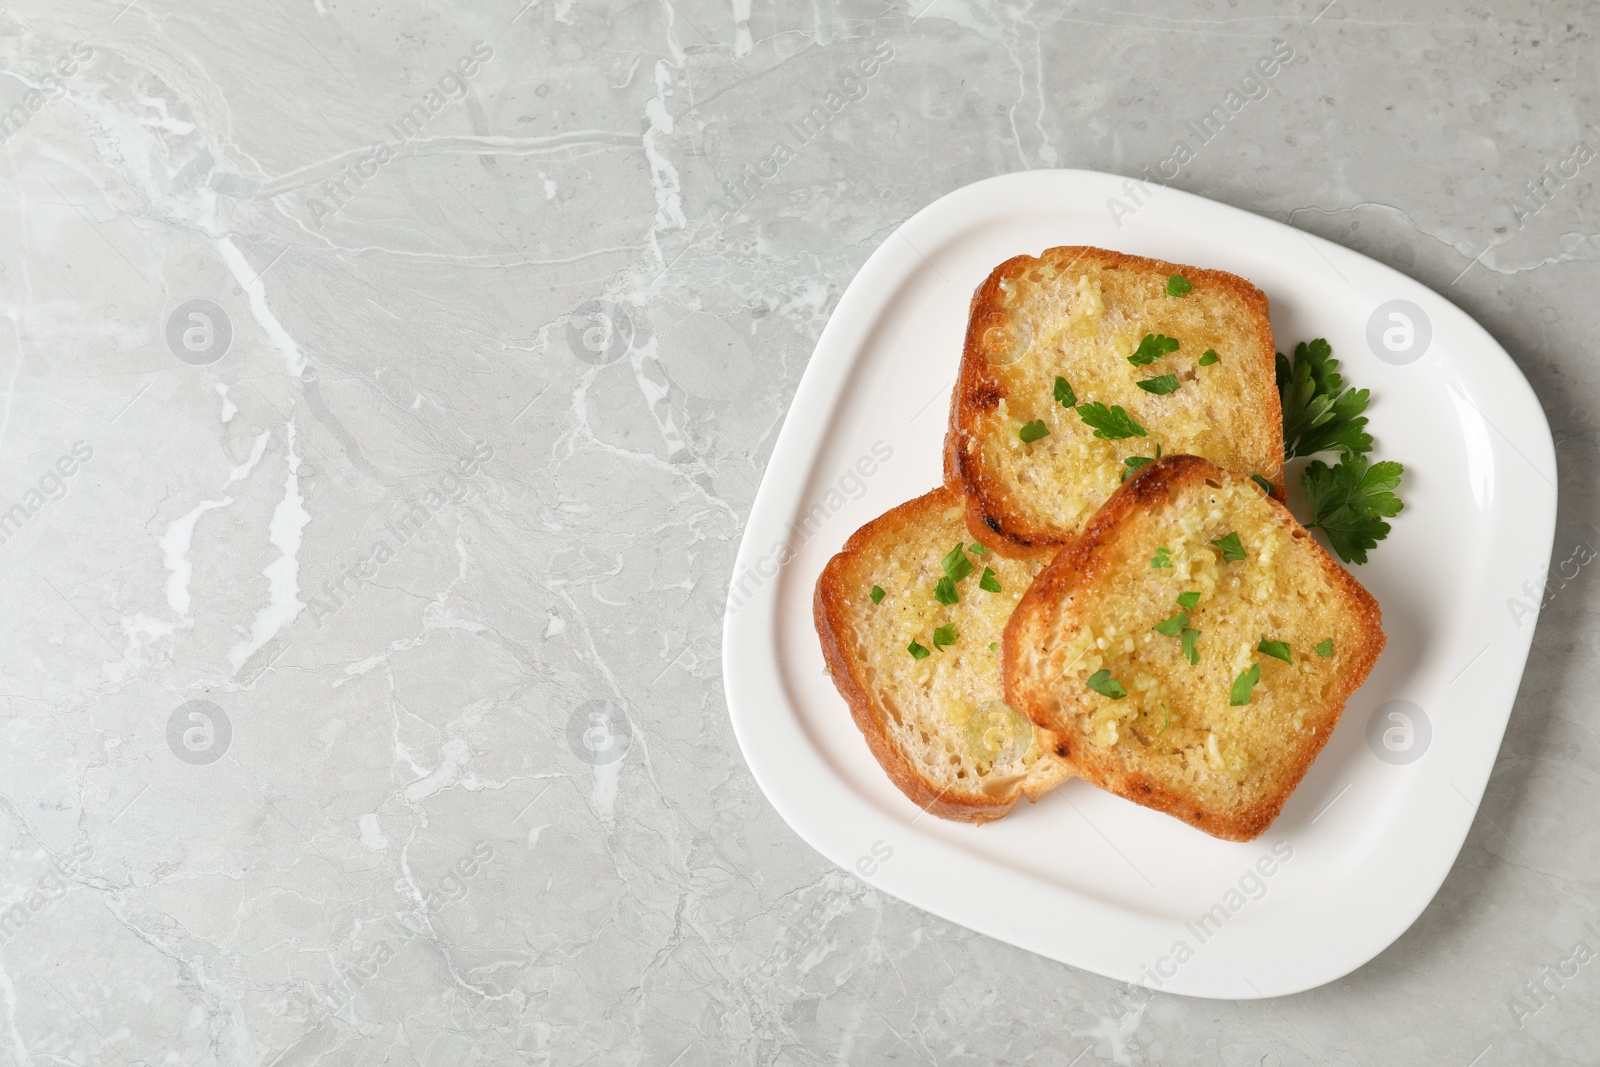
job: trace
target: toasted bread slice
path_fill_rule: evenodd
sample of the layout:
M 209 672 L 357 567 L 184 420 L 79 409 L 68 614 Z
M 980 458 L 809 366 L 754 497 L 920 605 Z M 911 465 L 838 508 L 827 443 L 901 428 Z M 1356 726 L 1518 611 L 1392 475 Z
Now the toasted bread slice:
M 1176 816 L 1219 839 L 1255 839 L 1270 825 L 1331 734 L 1347 699 L 1363 683 L 1385 643 L 1377 602 L 1276 502 L 1251 481 L 1194 456 L 1170 456 L 1139 471 L 1108 500 L 1075 543 L 1062 550 L 1027 591 L 1008 625 L 1003 646 L 1004 689 L 1010 704 L 1056 735 L 1059 754 L 1086 780 L 1137 803 Z
M 958 821 L 985 822 L 1003 817 L 1021 795 L 1033 801 L 1070 775 L 1052 753 L 1053 741 L 1005 704 L 1001 694 L 998 643 L 1006 622 L 1041 563 L 1006 559 L 972 550 L 961 554 L 973 569 L 952 584 L 959 601 L 947 606 L 936 597 L 936 584 L 950 574 L 942 560 L 967 539 L 960 493 L 946 486 L 894 508 L 857 531 L 825 568 L 816 586 L 814 618 L 830 673 L 872 751 L 893 781 L 913 802 L 936 815 Z M 935 638 L 936 627 L 955 626 L 954 643 Z M 1000 592 L 980 588 L 991 568 Z M 878 603 L 873 600 L 874 587 L 884 590 Z
M 1006 261 L 975 292 L 945 445 L 945 481 L 961 487 L 968 501 L 967 522 L 974 537 L 1002 537 L 996 547 L 1008 555 L 1052 550 L 1075 535 L 1128 474 L 1130 458 L 1182 453 L 1199 455 L 1242 474 L 1263 476 L 1282 498 L 1282 416 L 1266 297 L 1255 287 L 1236 275 L 1087 247 L 1060 247 Z M 1078 409 L 1057 400 L 1056 378 L 1070 385 L 1073 404 L 1119 407 L 1147 433 L 1118 439 L 1100 437 Z M 1178 340 L 1179 347 L 1137 367 L 1130 360 L 1148 334 Z M 1193 287 L 1182 296 L 1167 296 L 1168 279 L 1176 273 Z M 1038 420 L 1049 435 L 1025 442 L 1021 428 Z M 1154 394 L 1137 383 L 1164 378 L 1156 386 L 1172 386 L 1176 390 Z M 1218 357 L 1200 365 L 1210 350 Z

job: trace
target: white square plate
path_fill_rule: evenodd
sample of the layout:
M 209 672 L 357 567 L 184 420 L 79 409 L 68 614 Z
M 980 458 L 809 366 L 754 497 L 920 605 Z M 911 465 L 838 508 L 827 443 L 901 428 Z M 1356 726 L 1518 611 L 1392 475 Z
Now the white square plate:
M 873 253 L 840 300 L 798 388 L 743 535 L 724 623 L 724 675 L 732 724 L 755 779 L 786 822 L 822 855 L 888 893 L 953 922 L 1076 967 L 1171 992 L 1215 998 L 1254 998 L 1299 992 L 1347 974 L 1395 941 L 1435 895 L 1464 841 L 1493 764 L 1526 661 L 1538 602 L 1523 586 L 1546 575 L 1556 515 L 1555 462 L 1549 427 L 1531 389 L 1503 348 L 1461 310 L 1420 284 L 1362 255 L 1267 219 L 1185 193 L 1087 171 L 1007 174 L 960 189 L 919 212 Z M 1226 843 L 1077 781 L 987 827 L 954 824 L 919 813 L 878 767 L 826 673 L 812 621 L 812 587 L 825 562 L 862 523 L 938 484 L 949 393 L 958 367 L 970 293 L 1005 258 L 1063 244 L 1091 245 L 1239 273 L 1267 292 L 1279 349 L 1326 336 L 1350 385 L 1370 389 L 1374 458 L 1402 460 L 1405 509 L 1357 576 L 1382 604 L 1388 649 L 1276 823 L 1256 843 Z

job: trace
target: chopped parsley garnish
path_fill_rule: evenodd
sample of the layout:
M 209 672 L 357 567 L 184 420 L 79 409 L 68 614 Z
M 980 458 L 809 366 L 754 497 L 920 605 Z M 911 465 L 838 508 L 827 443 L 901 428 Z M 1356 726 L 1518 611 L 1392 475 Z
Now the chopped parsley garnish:
M 1224 562 L 1242 561 L 1247 557 L 1242 545 L 1237 531 L 1229 533 L 1223 537 L 1210 541 L 1210 544 L 1217 546 L 1222 552 Z
M 1141 389 L 1152 394 L 1161 395 L 1169 394 L 1178 390 L 1181 384 L 1176 374 L 1171 373 L 1137 381 L 1136 385 Z
M 1177 274 L 1171 274 L 1167 282 L 1165 294 L 1169 297 L 1182 297 L 1191 291 L 1193 285 L 1182 276 Z
M 1019 431 L 1019 438 L 1025 445 L 1049 436 L 1050 432 L 1042 420 L 1034 420 L 1024 424 Z
M 1076 407 L 1077 401 L 1074 390 L 1063 376 L 1055 376 L 1053 394 L 1055 401 L 1068 408 Z
M 1188 624 L 1188 613 L 1186 610 L 1151 627 L 1154 631 L 1168 637 L 1178 637 L 1180 633 Z
M 956 642 L 958 636 L 955 624 L 951 623 L 937 628 L 933 632 L 933 644 L 936 649 L 941 649 Z
M 1128 356 L 1128 361 L 1135 366 L 1146 366 L 1167 354 L 1177 351 L 1180 346 L 1179 340 L 1156 333 L 1145 335 L 1132 355 Z
M 993 593 L 998 593 L 1003 591 L 993 569 L 989 567 L 985 567 L 980 577 L 979 586 L 982 590 Z
M 1331 356 L 1331 347 L 1324 338 L 1298 344 L 1292 361 L 1281 353 L 1276 356 L 1276 378 L 1282 406 L 1286 459 L 1328 451 L 1364 453 L 1372 449 L 1372 436 L 1363 429 L 1369 420 L 1362 414 L 1369 401 L 1369 391 L 1343 387 L 1342 377 L 1338 372 L 1339 361 Z
M 958 582 L 973 572 L 974 568 L 964 552 L 962 543 L 958 542 L 954 548 L 941 559 L 941 567 L 946 575 L 953 583 Z
M 1258 662 L 1252 664 L 1248 670 L 1242 673 L 1234 680 L 1230 692 L 1230 706 L 1245 706 L 1251 702 L 1251 692 L 1253 688 L 1260 680 L 1260 666 Z
M 973 542 L 967 546 L 967 551 L 975 555 L 982 557 L 987 555 L 989 550 L 984 547 L 981 543 Z
M 1104 403 L 1095 402 L 1079 405 L 1076 410 L 1081 419 L 1095 430 L 1094 437 L 1115 440 L 1136 436 L 1148 436 L 1147 431 L 1126 413 L 1125 409 L 1115 404 L 1108 409 Z
M 1200 662 L 1197 647 L 1197 641 L 1201 632 L 1196 629 L 1186 627 L 1181 632 L 1182 650 L 1185 657 L 1191 665 L 1196 665 Z
M 1181 594 L 1176 598 L 1176 602 L 1182 607 L 1186 609 L 1192 609 L 1196 607 L 1201 597 L 1200 591 L 1189 591 Z
M 931 654 L 929 650 L 914 640 L 907 646 L 907 650 L 915 660 L 921 660 L 926 658 Z
M 1275 488 L 1272 482 L 1259 474 L 1253 474 L 1249 477 L 1264 490 L 1269 496 L 1273 495 Z
M 1155 556 L 1150 561 L 1150 568 L 1155 569 L 1172 568 L 1171 551 L 1168 547 L 1163 546 L 1157 548 Z
M 947 576 L 939 579 L 935 586 L 934 597 L 940 603 L 946 605 L 953 605 L 959 603 L 959 596 L 954 582 Z
M 1152 462 L 1162 457 L 1162 444 L 1158 441 L 1156 445 L 1154 458 L 1138 456 L 1124 458 L 1124 469 L 1121 475 L 1120 481 L 1125 481 L 1128 476 Z
M 993 652 L 998 650 L 999 646 L 998 642 L 991 642 L 989 645 L 989 650 Z
M 874 604 L 880 604 L 886 595 L 886 591 L 879 586 L 873 585 L 870 592 L 870 598 Z
M 1257 651 L 1261 653 L 1283 661 L 1292 664 L 1291 647 L 1287 642 L 1264 639 L 1257 645 Z
M 1164 733 L 1168 726 L 1170 717 L 1169 711 L 1163 701 L 1160 704 L 1163 710 L 1163 724 L 1160 730 L 1158 730 L 1157 735 Z
M 1332 468 L 1320 460 L 1313 460 L 1302 473 L 1301 482 L 1314 513 L 1313 520 L 1305 526 L 1324 530 L 1331 545 L 1343 561 L 1364 564 L 1369 550 L 1388 535 L 1391 526 L 1382 519 L 1397 515 L 1404 506 L 1395 493 L 1404 469 L 1400 462 L 1386 461 L 1370 465 L 1364 455 L 1346 453 Z
M 1086 681 L 1086 685 L 1095 692 L 1114 700 L 1121 699 L 1127 695 L 1125 689 L 1118 681 L 1111 677 L 1109 670 L 1101 669 L 1092 674 Z
M 1334 643 L 1332 637 L 1325 639 L 1314 647 L 1316 654 L 1325 658 L 1334 656 Z
M 1199 359 L 1198 366 L 1209 366 L 1220 362 L 1220 358 L 1215 349 L 1211 348 L 1206 350 Z

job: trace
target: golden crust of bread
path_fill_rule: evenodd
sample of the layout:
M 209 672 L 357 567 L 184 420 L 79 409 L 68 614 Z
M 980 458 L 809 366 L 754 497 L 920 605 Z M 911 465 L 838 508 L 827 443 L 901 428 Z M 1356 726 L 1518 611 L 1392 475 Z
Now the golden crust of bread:
M 1127 550 L 1143 524 L 1171 522 L 1175 498 L 1189 488 L 1239 486 L 1245 481 L 1200 458 L 1178 454 L 1140 469 L 1104 504 L 1080 536 L 1042 571 L 1013 613 L 1002 642 L 1003 680 L 1007 701 L 1057 737 L 1057 752 L 1081 777 L 1117 795 L 1181 819 L 1215 837 L 1240 841 L 1255 839 L 1273 822 L 1336 726 L 1347 699 L 1365 680 L 1385 644 L 1379 607 L 1371 595 L 1310 536 L 1278 501 L 1256 490 L 1256 497 L 1273 509 L 1269 520 L 1289 536 L 1283 552 L 1302 553 L 1300 573 L 1325 583 L 1315 603 L 1333 605 L 1324 621 L 1344 634 L 1332 659 L 1305 658 L 1311 670 L 1323 671 L 1318 703 L 1306 712 L 1306 724 L 1271 723 L 1282 749 L 1273 756 L 1260 793 L 1249 803 L 1206 802 L 1182 780 L 1164 779 L 1131 766 L 1147 742 L 1134 730 L 1133 741 L 1115 740 L 1111 746 L 1096 743 L 1088 728 L 1091 707 L 1111 707 L 1109 700 L 1091 693 L 1056 653 L 1097 604 L 1126 595 L 1131 566 L 1145 565 Z M 1142 632 L 1149 619 L 1135 621 L 1145 648 L 1171 656 Z M 1122 671 L 1132 672 L 1141 651 L 1120 660 Z M 1225 708 L 1225 694 L 1215 704 Z
M 959 585 L 963 603 L 952 606 L 912 602 L 912 594 L 885 576 L 894 556 L 911 555 L 935 571 L 948 547 L 966 539 L 959 491 L 945 486 L 896 507 L 856 531 L 822 571 L 814 593 L 814 619 L 828 669 L 870 749 L 896 786 L 919 807 L 943 818 L 980 824 L 1006 815 L 1020 796 L 1033 801 L 1071 775 L 1053 753 L 1055 740 L 1012 711 L 1008 714 L 1035 739 L 1012 765 L 1021 773 L 983 783 L 1002 768 L 978 768 L 960 781 L 972 781 L 972 787 L 939 781 L 929 773 L 927 756 L 907 751 L 904 729 L 895 737 L 900 720 L 922 711 L 931 717 L 941 710 L 909 686 L 896 690 L 889 684 L 913 662 L 903 642 L 876 641 L 869 612 L 915 612 L 923 629 L 947 619 L 957 621 L 966 659 L 957 659 L 950 649 L 936 651 L 920 663 L 930 672 L 946 671 L 941 683 L 966 695 L 975 708 L 1001 700 L 998 653 L 989 653 L 986 645 L 999 639 L 1006 617 L 1038 567 L 994 557 L 972 559 L 978 570 Z M 985 565 L 993 566 L 1006 593 L 1003 603 L 975 599 L 1001 595 L 978 590 L 979 573 Z M 873 584 L 884 585 L 888 594 L 881 605 L 873 605 L 868 595 Z M 924 739 L 939 732 L 925 721 Z M 976 539 L 992 550 L 994 538 Z M 931 648 L 931 639 L 923 634 L 919 643 Z
M 974 537 L 999 538 L 998 550 L 1012 556 L 1051 552 L 1071 538 L 1118 485 L 1122 461 L 1132 454 L 1150 455 L 1158 440 L 1168 453 L 1197 453 L 1235 471 L 1267 477 L 1282 500 L 1282 418 L 1266 296 L 1251 283 L 1233 274 L 1088 247 L 1068 246 L 1046 249 L 1039 257 L 1017 256 L 999 265 L 975 292 L 945 440 L 945 481 L 961 488 L 967 500 L 967 523 Z M 1152 436 L 1107 442 L 1053 400 L 1052 387 L 1059 372 L 1078 388 L 1077 401 L 1122 405 Z M 1072 313 L 1072 329 L 1051 332 L 1065 343 L 1044 345 L 1031 327 L 1017 325 L 1025 286 L 1062 280 L 1071 288 L 1086 279 L 1095 294 L 1057 292 L 1061 314 Z M 1185 323 L 1184 351 L 1145 368 L 1131 368 L 1125 358 L 1140 336 L 1175 330 L 1174 320 Z M 1007 449 L 1035 451 L 1070 448 L 1085 450 L 1087 456 L 1041 466 L 1033 487 L 1007 466 Z M 1171 370 L 1187 376 L 1178 393 L 1160 397 L 1137 389 L 1134 379 Z M 1025 447 L 1016 438 L 1020 423 L 1040 418 L 1053 423 L 1052 437 Z M 1164 296 L 1169 275 L 1181 274 L 1194 288 L 1182 298 Z M 1129 300 L 1099 301 L 1102 281 L 1128 289 Z M 1055 507 L 1045 497 L 1061 485 L 1072 485 L 1075 500 Z M 1079 374 L 1109 375 L 1113 364 L 1120 376 L 1101 377 L 1102 389 L 1083 390 Z M 1223 352 L 1220 363 L 1199 369 L 1195 363 L 1205 346 Z M 1180 420 L 1174 412 L 1202 406 Z

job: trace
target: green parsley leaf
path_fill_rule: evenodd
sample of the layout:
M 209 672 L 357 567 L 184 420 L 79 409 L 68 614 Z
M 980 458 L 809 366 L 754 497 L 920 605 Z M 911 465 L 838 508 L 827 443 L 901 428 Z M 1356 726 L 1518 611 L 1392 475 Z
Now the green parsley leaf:
M 1246 560 L 1246 554 L 1242 545 L 1237 531 L 1229 533 L 1223 537 L 1209 542 L 1221 549 L 1224 563 Z
M 998 650 L 999 646 L 998 642 L 991 642 L 989 645 L 989 650 L 993 652 Z
M 959 603 L 959 596 L 955 587 L 955 583 L 947 576 L 939 579 L 935 587 L 935 599 L 940 603 L 946 605 L 953 605 Z
M 1257 647 L 1257 651 L 1261 653 L 1281 660 L 1287 663 L 1293 664 L 1290 645 L 1286 642 L 1274 640 L 1270 640 L 1263 638 Z
M 1188 624 L 1188 613 L 1186 610 L 1151 627 L 1154 631 L 1168 637 L 1178 637 L 1180 633 Z
M 981 543 L 973 542 L 967 546 L 967 551 L 974 555 L 982 557 L 988 555 L 989 550 L 984 547 Z
M 1157 333 L 1144 335 L 1133 354 L 1128 357 L 1128 361 L 1135 366 L 1143 366 L 1148 365 L 1165 355 L 1178 350 L 1180 346 L 1178 340 Z
M 1181 594 L 1176 598 L 1176 602 L 1182 607 L 1186 609 L 1192 609 L 1196 607 L 1201 597 L 1200 591 L 1189 591 Z
M 1253 688 L 1260 680 L 1260 665 L 1258 661 L 1234 680 L 1230 692 L 1230 706 L 1245 706 L 1251 702 L 1251 692 Z
M 1329 542 L 1343 561 L 1364 564 L 1369 550 L 1388 535 L 1391 526 L 1382 519 L 1397 515 L 1404 507 L 1395 492 L 1404 469 L 1399 462 L 1387 461 L 1370 465 L 1366 456 L 1347 452 L 1333 468 L 1318 460 L 1312 461 L 1302 473 L 1301 481 L 1314 513 L 1313 521 L 1306 524 L 1308 528 L 1321 528 L 1327 534 Z
M 1196 629 L 1186 627 L 1181 632 L 1182 650 L 1190 665 L 1196 665 L 1200 662 L 1197 647 L 1197 641 L 1201 632 Z
M 870 592 L 870 598 L 875 605 L 880 604 L 887 594 L 880 586 L 873 585 Z
M 1131 418 L 1121 406 L 1113 405 L 1108 409 L 1104 403 L 1095 402 L 1079 405 L 1076 410 L 1082 420 L 1095 430 L 1094 437 L 1115 440 L 1136 436 L 1148 436 L 1147 431 Z
M 1076 407 L 1077 402 L 1074 390 L 1064 377 L 1055 376 L 1053 394 L 1055 401 L 1068 408 Z
M 1250 478 L 1264 490 L 1269 496 L 1273 495 L 1275 488 L 1271 481 L 1260 475 L 1256 474 L 1252 474 Z
M 1182 276 L 1177 274 L 1171 274 L 1166 285 L 1166 296 L 1171 297 L 1182 297 L 1191 291 L 1193 285 Z
M 1171 550 L 1167 547 L 1163 546 L 1158 548 L 1155 555 L 1150 561 L 1150 568 L 1155 569 L 1171 568 L 1174 566 L 1171 560 Z
M 993 593 L 998 593 L 1002 591 L 1000 584 L 992 568 L 985 567 L 980 577 L 979 584 L 980 589 Z
M 1198 366 L 1209 366 L 1220 362 L 1220 358 L 1215 349 L 1207 349 L 1198 362 Z
M 1025 445 L 1049 436 L 1050 432 L 1042 420 L 1034 420 L 1024 424 L 1019 430 L 1019 438 Z
M 1158 395 L 1165 395 L 1177 391 L 1181 384 L 1176 374 L 1171 373 L 1148 379 L 1140 380 L 1135 383 L 1139 388 L 1147 392 Z
M 958 582 L 973 572 L 974 568 L 964 552 L 962 543 L 958 542 L 954 548 L 941 559 L 941 566 L 946 576 L 954 583 Z
M 1330 637 L 1317 644 L 1314 649 L 1317 655 L 1326 658 L 1334 656 L 1334 646 L 1333 639 Z
M 929 650 L 914 640 L 907 646 L 907 650 L 915 660 L 921 660 L 926 658 L 931 654 Z
M 1286 460 L 1325 451 L 1368 452 L 1372 447 L 1372 436 L 1364 430 L 1368 420 L 1362 413 L 1369 403 L 1369 391 L 1343 388 L 1342 376 L 1338 372 L 1339 361 L 1331 357 L 1331 347 L 1326 340 L 1319 338 L 1298 344 L 1292 361 L 1281 353 L 1276 356 L 1276 377 L 1282 405 Z
M 1109 670 L 1101 669 L 1090 676 L 1086 683 L 1088 687 L 1095 692 L 1115 700 L 1121 699 L 1126 696 L 1126 690 L 1118 681 L 1111 677 Z
M 952 623 L 936 628 L 933 632 L 933 641 L 935 649 L 941 649 L 956 642 L 958 636 L 956 626 Z
M 1140 456 L 1131 456 L 1124 460 L 1124 470 L 1122 471 L 1120 480 L 1125 481 L 1127 477 L 1143 467 L 1153 462 L 1152 458 Z

